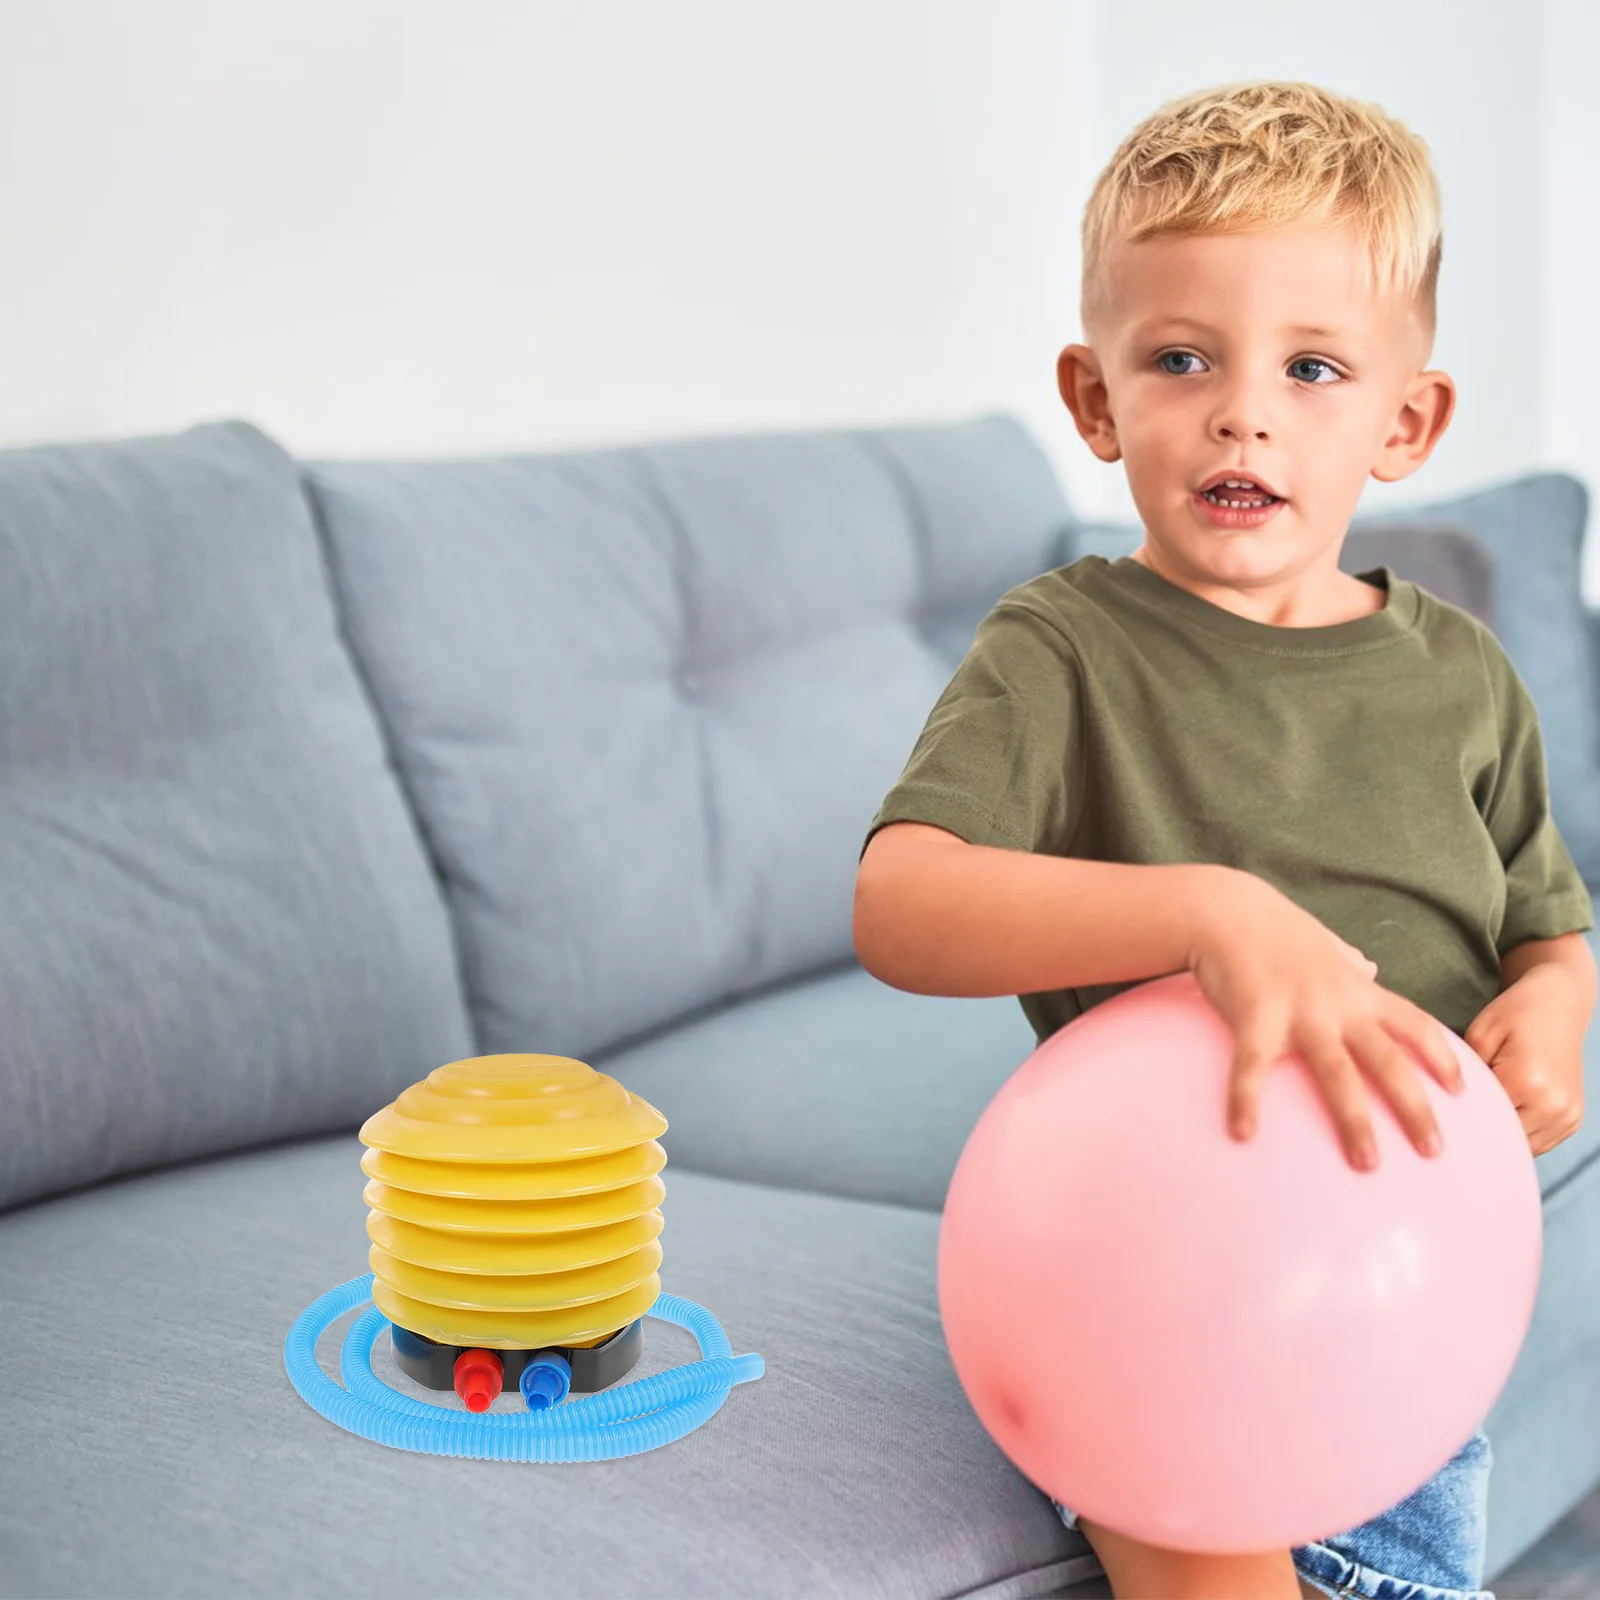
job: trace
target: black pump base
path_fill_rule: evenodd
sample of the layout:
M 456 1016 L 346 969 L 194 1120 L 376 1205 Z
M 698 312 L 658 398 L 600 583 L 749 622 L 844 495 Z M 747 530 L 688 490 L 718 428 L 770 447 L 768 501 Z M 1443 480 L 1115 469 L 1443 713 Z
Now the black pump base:
M 522 1373 L 532 1358 L 547 1350 L 555 1350 L 571 1365 L 570 1393 L 591 1393 L 607 1387 L 631 1371 L 643 1353 L 643 1320 L 642 1316 L 592 1347 L 542 1346 L 535 1349 L 494 1349 L 503 1366 L 502 1393 L 518 1391 Z M 453 1390 L 455 1361 L 466 1349 L 475 1347 L 442 1344 L 390 1323 L 391 1342 L 396 1363 L 412 1380 L 434 1390 Z

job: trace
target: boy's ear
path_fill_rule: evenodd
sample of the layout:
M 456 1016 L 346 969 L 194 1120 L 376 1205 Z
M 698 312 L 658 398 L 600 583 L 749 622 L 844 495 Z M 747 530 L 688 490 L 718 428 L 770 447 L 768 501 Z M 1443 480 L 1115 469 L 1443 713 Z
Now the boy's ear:
M 1074 343 L 1064 348 L 1057 359 L 1058 388 L 1080 434 L 1099 458 L 1109 464 L 1122 458 L 1114 423 L 1109 408 L 1109 395 L 1096 354 L 1089 345 Z
M 1372 469 L 1371 475 L 1380 481 L 1396 481 L 1411 475 L 1424 464 L 1452 419 L 1456 403 L 1456 388 L 1449 375 L 1439 369 L 1417 373 L 1408 384 L 1393 426 Z

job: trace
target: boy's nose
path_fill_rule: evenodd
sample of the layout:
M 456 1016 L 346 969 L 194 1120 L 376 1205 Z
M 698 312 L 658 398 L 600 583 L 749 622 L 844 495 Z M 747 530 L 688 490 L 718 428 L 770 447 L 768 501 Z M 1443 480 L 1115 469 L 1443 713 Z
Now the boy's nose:
M 1258 440 L 1267 438 L 1270 432 L 1268 406 L 1258 389 L 1240 384 L 1220 398 L 1212 422 L 1213 433 L 1217 438 L 1227 440 Z
M 1222 439 L 1242 440 L 1266 440 L 1269 436 L 1269 431 L 1265 425 L 1253 426 L 1245 422 L 1218 422 L 1215 428 L 1216 436 Z

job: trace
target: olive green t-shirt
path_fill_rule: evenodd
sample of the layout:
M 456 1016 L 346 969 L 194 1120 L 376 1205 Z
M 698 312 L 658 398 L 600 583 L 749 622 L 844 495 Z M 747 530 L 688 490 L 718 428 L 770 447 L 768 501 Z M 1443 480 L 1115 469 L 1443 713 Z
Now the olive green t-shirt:
M 1357 575 L 1388 593 L 1382 610 L 1327 626 L 1287 628 L 1246 619 L 1178 586 L 1136 560 L 1089 555 L 1010 589 L 987 614 L 872 822 L 861 850 L 883 824 L 906 819 L 937 825 L 972 843 L 1127 864 L 1224 863 L 1263 877 L 1377 964 L 1376 980 L 1461 1033 L 1500 989 L 1500 957 L 1517 944 L 1593 927 L 1591 899 L 1551 816 L 1543 744 L 1532 699 L 1491 630 L 1470 614 L 1382 567 Z M 1124 983 L 1017 996 L 1040 1042 L 1080 1013 L 1133 985 Z

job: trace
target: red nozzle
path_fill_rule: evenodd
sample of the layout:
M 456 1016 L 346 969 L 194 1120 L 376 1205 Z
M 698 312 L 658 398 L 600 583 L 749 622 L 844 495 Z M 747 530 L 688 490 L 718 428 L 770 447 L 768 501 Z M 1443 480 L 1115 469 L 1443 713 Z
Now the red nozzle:
M 503 1390 L 503 1366 L 500 1358 L 491 1350 L 474 1348 L 464 1351 L 457 1359 L 454 1366 L 454 1388 L 468 1409 L 474 1412 L 484 1411 Z

